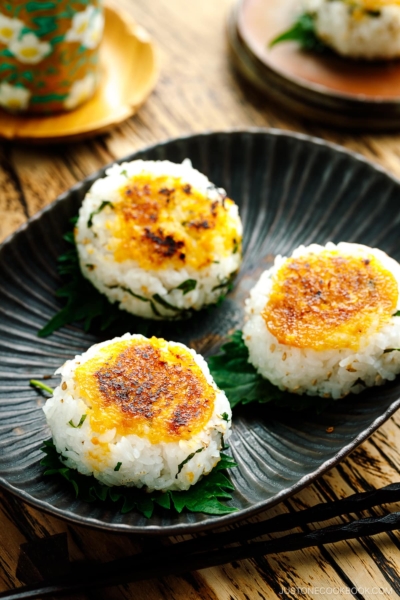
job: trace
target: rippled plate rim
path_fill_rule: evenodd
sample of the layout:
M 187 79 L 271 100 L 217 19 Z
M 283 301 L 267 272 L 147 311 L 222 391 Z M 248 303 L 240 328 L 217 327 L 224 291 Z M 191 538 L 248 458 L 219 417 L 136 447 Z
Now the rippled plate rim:
M 107 523 L 91 517 L 82 517 L 67 510 L 59 509 L 45 501 L 34 498 L 29 494 L 15 487 L 0 475 L 0 486 L 34 507 L 52 515 L 80 525 L 90 526 L 108 531 L 132 533 L 139 533 L 143 535 L 178 535 L 198 532 L 225 526 L 253 516 L 273 506 L 292 495 L 298 492 L 335 466 L 390 418 L 400 407 L 400 398 L 391 403 L 391 405 L 351 442 L 313 471 L 305 475 L 293 485 L 279 492 L 270 498 L 224 516 L 207 515 L 202 522 L 190 524 L 177 524 L 170 526 L 155 526 L 150 524 L 145 526 L 136 526 L 119 523 Z M 111 162 L 79 182 L 60 195 L 51 203 L 30 218 L 0 244 L 0 249 L 13 242 L 14 238 L 27 229 L 31 223 L 41 218 L 43 214 L 51 210 L 59 203 L 67 200 L 70 195 L 102 176 L 105 170 L 112 165 L 135 159 L 137 155 L 176 142 L 206 138 L 223 135 L 240 134 L 261 135 L 269 137 L 285 137 L 325 147 L 365 164 L 376 172 L 381 173 L 400 187 L 400 180 L 385 169 L 369 160 L 362 155 L 339 145 L 311 135 L 272 128 L 249 127 L 251 128 L 234 128 L 226 130 L 209 131 L 172 138 L 143 147 L 128 155 Z

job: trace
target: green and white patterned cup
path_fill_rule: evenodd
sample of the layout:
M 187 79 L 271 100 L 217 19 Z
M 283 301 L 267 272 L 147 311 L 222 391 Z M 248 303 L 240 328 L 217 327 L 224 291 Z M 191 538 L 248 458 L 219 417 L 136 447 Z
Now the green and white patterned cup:
M 0 107 L 14 113 L 49 114 L 74 109 L 94 95 L 100 78 L 98 51 L 104 29 L 104 20 L 102 0 L 0 0 Z

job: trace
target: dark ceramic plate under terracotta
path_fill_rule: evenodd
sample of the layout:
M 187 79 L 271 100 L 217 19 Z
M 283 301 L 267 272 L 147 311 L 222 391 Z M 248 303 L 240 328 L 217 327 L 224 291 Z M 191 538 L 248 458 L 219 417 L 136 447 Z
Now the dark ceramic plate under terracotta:
M 56 270 L 56 258 L 65 247 L 62 236 L 69 228 L 69 218 L 76 214 L 85 193 L 94 180 L 104 174 L 104 168 L 67 192 L 7 240 L 0 249 L 0 483 L 5 488 L 36 507 L 72 521 L 106 529 L 147 534 L 176 534 L 220 526 L 257 513 L 299 490 L 338 462 L 390 417 L 400 405 L 400 380 L 336 403 L 319 415 L 314 411 L 292 414 L 265 406 L 249 406 L 235 411 L 231 451 L 239 466 L 230 472 L 235 488 L 232 503 L 239 511 L 224 517 L 186 513 L 179 515 L 159 511 L 149 521 L 134 511 L 123 515 L 100 504 L 87 504 L 76 499 L 68 486 L 42 474 L 40 445 L 50 436 L 42 410 L 43 400 L 38 392 L 29 387 L 29 380 L 51 373 L 68 358 L 83 351 L 101 338 L 85 334 L 79 325 L 66 327 L 45 339 L 37 338 L 37 332 L 60 306 L 54 295 L 60 282 Z M 213 133 L 178 139 L 156 145 L 127 158 L 166 159 L 179 162 L 187 157 L 216 184 L 225 188 L 239 205 L 244 225 L 244 261 L 233 291 L 221 306 L 198 316 L 174 336 L 167 327 L 167 337 L 193 346 L 206 355 L 216 352 L 231 330 L 243 326 L 243 302 L 262 271 L 270 266 L 276 254 L 287 254 L 300 244 L 348 241 L 379 247 L 400 261 L 399 213 L 400 183 L 359 156 L 317 139 L 275 131 L 252 130 L 243 132 Z M 334 433 L 326 433 L 326 427 L 334 427 Z
M 231 14 L 228 30 L 231 51 L 235 64 L 242 74 L 282 106 L 304 117 L 331 125 L 339 125 L 350 128 L 386 129 L 400 127 L 400 60 L 375 62 L 350 60 L 331 53 L 325 55 L 302 51 L 296 42 L 285 42 L 270 48 L 269 44 L 276 36 L 289 28 L 297 18 L 300 0 L 239 0 Z

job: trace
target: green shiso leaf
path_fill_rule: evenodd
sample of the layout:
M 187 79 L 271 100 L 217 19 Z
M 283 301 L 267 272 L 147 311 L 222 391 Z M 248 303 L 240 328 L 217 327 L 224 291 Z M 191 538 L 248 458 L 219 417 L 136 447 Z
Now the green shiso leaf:
M 65 306 L 56 314 L 47 323 L 37 334 L 41 337 L 47 337 L 65 325 L 81 321 L 85 331 L 107 332 L 107 337 L 114 337 L 130 330 L 148 336 L 155 336 L 168 338 L 176 335 L 180 329 L 186 328 L 184 324 L 172 323 L 172 319 L 178 318 L 189 319 L 196 311 L 179 309 L 170 304 L 157 294 L 152 298 L 146 298 L 135 293 L 127 287 L 117 286 L 139 300 L 149 303 L 155 316 L 162 317 L 157 305 L 166 307 L 174 313 L 167 321 L 156 321 L 135 316 L 120 308 L 117 302 L 112 304 L 105 295 L 101 294 L 83 275 L 81 271 L 73 231 L 64 234 L 63 238 L 71 247 L 58 258 L 58 270 L 64 281 L 63 285 L 55 292 L 57 296 L 66 300 Z M 176 289 L 182 289 L 184 295 L 196 287 L 196 280 L 186 280 Z M 220 305 L 226 296 L 222 293 L 215 304 L 205 307 L 205 311 Z M 225 292 L 232 288 L 234 275 L 226 283 L 227 288 Z M 70 220 L 74 226 L 77 221 L 77 216 Z
M 58 272 L 64 277 L 64 284 L 56 292 L 57 296 L 66 300 L 65 306 L 56 314 L 47 323 L 37 334 L 41 337 L 48 336 L 65 325 L 79 321 L 83 321 L 84 328 L 86 332 L 93 328 L 103 332 L 107 330 L 111 333 L 131 330 L 144 335 L 148 334 L 150 329 L 153 336 L 158 334 L 159 324 L 152 323 L 148 320 L 136 317 L 119 308 L 117 304 L 111 304 L 106 297 L 99 292 L 81 273 L 77 251 L 73 232 L 69 232 L 63 236 L 66 242 L 73 246 L 58 258 Z M 77 218 L 71 219 L 72 224 L 76 223 Z
M 180 473 L 185 464 L 187 464 L 195 455 L 196 454 L 201 452 L 205 449 L 202 447 L 201 447 L 194 452 L 188 455 L 185 460 L 181 462 L 178 466 L 178 470 L 175 476 L 176 480 L 178 477 L 178 476 Z
M 162 494 L 154 499 L 154 502 L 160 506 L 168 510 L 171 508 L 171 499 L 169 494 L 165 493 L 166 494 Z
M 183 282 L 178 286 L 174 289 L 178 289 L 183 291 L 183 295 L 185 295 L 196 288 L 197 284 L 197 280 L 192 279 L 188 279 Z
M 270 403 L 282 408 L 288 408 L 292 410 L 302 410 L 314 407 L 319 413 L 333 400 L 323 398 L 284 392 L 257 373 L 256 369 L 248 362 L 249 352 L 243 340 L 242 331 L 235 331 L 228 342 L 221 347 L 222 353 L 208 358 L 208 364 L 211 373 L 218 387 L 225 391 L 232 408 L 240 404 L 245 405 L 255 402 L 261 404 Z
M 62 461 L 65 457 L 58 453 L 52 440 L 44 441 L 41 449 L 45 455 L 40 464 L 45 467 L 44 476 L 61 476 L 73 487 L 76 497 L 87 502 L 93 502 L 97 501 L 118 504 L 122 514 L 136 509 L 147 518 L 151 517 L 157 505 L 167 510 L 198 512 L 219 515 L 228 514 L 237 510 L 234 506 L 227 506 L 224 502 L 231 500 L 234 487 L 223 471 L 235 467 L 236 464 L 231 457 L 221 454 L 221 459 L 212 472 L 186 491 L 172 492 L 160 492 L 146 493 L 143 489 L 120 487 L 109 487 L 100 483 L 92 476 L 85 476 L 65 466 Z M 114 470 L 118 471 L 122 463 L 118 463 Z
M 236 272 L 229 277 L 225 280 L 219 284 L 213 287 L 212 290 L 213 291 L 220 289 L 224 289 L 224 293 L 231 291 L 233 287 L 233 283 L 236 276 Z
M 150 302 L 150 299 L 143 296 L 137 294 L 133 292 L 133 291 L 126 287 L 118 285 L 114 285 L 110 286 L 107 286 L 109 290 L 110 289 L 114 289 L 118 288 L 128 293 L 137 299 L 138 299 L 144 302 Z
M 269 47 L 272 47 L 282 42 L 293 41 L 298 42 L 303 49 L 315 52 L 322 53 L 329 51 L 328 47 L 318 38 L 315 32 L 315 26 L 313 14 L 303 13 L 298 19 L 291 28 L 279 35 L 270 42 Z
M 71 427 L 76 428 L 81 428 L 85 420 L 86 420 L 87 414 L 83 414 L 80 419 L 78 424 L 76 426 L 71 419 L 68 423 Z
M 195 485 L 185 492 L 169 492 L 172 504 L 178 513 L 185 509 L 191 512 L 201 512 L 218 515 L 228 514 L 237 510 L 233 507 L 228 507 L 220 500 L 225 500 L 229 501 L 232 497 L 230 493 L 234 490 L 234 486 L 222 471 L 229 468 L 236 466 L 236 464 L 229 456 L 221 455 L 221 460 L 208 476 L 204 477 Z
M 225 392 L 233 409 L 238 404 L 247 404 L 255 401 L 263 403 L 281 399 L 284 394 L 275 386 L 260 376 L 252 365 L 248 362 L 249 354 L 240 331 L 236 331 L 231 337 L 229 342 L 222 346 L 222 354 L 214 356 L 208 357 L 208 364 L 212 375 L 218 387 L 222 388 Z
M 153 296 L 153 300 L 165 308 L 176 312 L 181 312 L 181 309 L 178 308 L 172 305 L 163 298 L 158 294 L 154 294 Z
M 87 222 L 87 228 L 91 228 L 93 224 L 93 217 L 101 212 L 106 206 L 111 206 L 109 207 L 113 208 L 113 206 L 112 202 L 108 201 L 104 200 L 106 201 L 102 201 L 99 207 L 91 213 Z

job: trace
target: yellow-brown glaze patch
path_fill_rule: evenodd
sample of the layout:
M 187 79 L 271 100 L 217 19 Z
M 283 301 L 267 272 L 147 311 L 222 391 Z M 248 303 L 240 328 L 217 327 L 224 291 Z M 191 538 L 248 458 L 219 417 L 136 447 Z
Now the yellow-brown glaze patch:
M 108 247 L 114 253 L 115 262 L 122 262 L 129 259 L 137 261 L 140 267 L 147 270 L 154 270 L 187 266 L 200 269 L 209 265 L 214 261 L 216 255 L 224 257 L 241 250 L 241 238 L 237 235 L 236 224 L 228 213 L 228 207 L 234 204 L 230 199 L 212 202 L 205 196 L 180 179 L 165 176 L 157 177 L 147 174 L 133 177 L 121 191 L 121 202 L 115 203 L 114 210 L 117 219 L 109 223 L 113 238 Z
M 386 6 L 400 6 L 400 0 L 346 0 L 346 3 L 350 5 L 353 9 L 359 7 L 366 11 L 374 12 Z
M 215 390 L 206 380 L 200 368 L 189 351 L 156 338 L 148 340 L 131 340 L 116 342 L 100 350 L 96 356 L 77 368 L 75 375 L 78 394 L 87 401 L 90 408 L 88 414 L 93 432 L 100 435 L 108 430 L 116 428 L 118 434 L 123 435 L 135 434 L 141 437 L 146 437 L 153 443 L 187 440 L 200 431 L 210 419 L 214 410 Z
M 379 17 L 381 9 L 387 6 L 400 6 L 400 0 L 344 0 L 349 5 L 349 9 L 351 12 L 352 19 L 356 21 Z
M 325 251 L 318 255 L 312 254 L 298 258 L 289 258 L 275 276 L 270 296 L 262 315 L 270 332 L 283 344 L 301 348 L 321 350 L 348 348 L 356 350 L 363 335 L 372 333 L 389 321 L 396 309 L 398 298 L 398 286 L 395 277 L 372 255 L 367 258 L 341 255 L 338 251 Z

